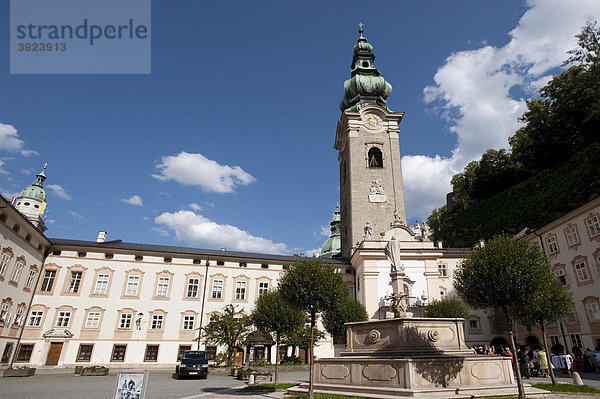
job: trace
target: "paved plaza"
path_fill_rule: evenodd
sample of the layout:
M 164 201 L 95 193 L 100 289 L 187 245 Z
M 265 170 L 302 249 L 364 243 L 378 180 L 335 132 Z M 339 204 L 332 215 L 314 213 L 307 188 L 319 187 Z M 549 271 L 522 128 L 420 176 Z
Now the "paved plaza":
M 98 399 L 105 399 L 114 398 L 118 371 L 112 371 L 108 376 L 98 377 L 84 377 L 73 374 L 73 369 L 53 368 L 38 368 L 35 376 L 26 378 L 0 378 L 0 396 L 4 399 L 43 399 L 79 399 L 83 398 Z M 146 399 L 193 399 L 197 398 L 210 399 L 237 399 L 282 398 L 284 392 L 266 393 L 254 393 L 238 391 L 247 384 L 228 375 L 212 373 L 207 380 L 199 379 L 177 380 L 173 378 L 172 370 L 156 370 L 150 372 L 146 395 Z M 308 370 L 300 371 L 289 371 L 280 373 L 280 382 L 308 382 Z M 581 375 L 585 384 L 600 389 L 600 374 L 585 373 Z M 550 378 L 532 378 L 523 382 L 528 384 L 543 383 L 550 383 Z M 558 375 L 560 383 L 570 383 L 571 379 L 565 375 Z M 596 395 L 573 395 L 572 398 L 600 397 L 600 393 Z M 565 398 L 565 395 L 551 395 L 545 397 L 556 397 Z

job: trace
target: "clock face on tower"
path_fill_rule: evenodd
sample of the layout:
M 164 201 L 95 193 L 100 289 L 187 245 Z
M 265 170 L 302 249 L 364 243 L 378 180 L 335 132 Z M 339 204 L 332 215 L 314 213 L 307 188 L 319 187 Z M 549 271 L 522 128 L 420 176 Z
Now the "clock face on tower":
M 370 130 L 378 130 L 381 128 L 382 124 L 382 119 L 378 116 L 374 114 L 366 114 L 363 119 L 365 127 Z

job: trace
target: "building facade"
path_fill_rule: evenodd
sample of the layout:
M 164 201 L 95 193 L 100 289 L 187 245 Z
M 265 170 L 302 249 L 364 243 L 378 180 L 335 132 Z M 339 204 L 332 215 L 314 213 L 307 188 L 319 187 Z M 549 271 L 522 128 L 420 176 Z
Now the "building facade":
M 0 348 L 2 356 L 0 364 L 5 365 L 11 364 L 22 333 L 42 267 L 44 263 L 45 256 L 50 247 L 50 242 L 38 228 L 26 217 L 12 206 L 4 197 L 0 196 Z
M 564 288 L 572 293 L 574 301 L 574 308 L 562 321 L 548 324 L 547 329 L 551 345 L 559 343 L 572 352 L 574 347 L 594 349 L 600 345 L 600 198 L 596 198 L 575 210 L 536 230 L 527 229 L 522 233 L 526 238 L 540 247 L 550 259 L 554 275 Z M 519 335 L 532 342 L 541 341 L 540 330 L 535 326 L 520 326 Z

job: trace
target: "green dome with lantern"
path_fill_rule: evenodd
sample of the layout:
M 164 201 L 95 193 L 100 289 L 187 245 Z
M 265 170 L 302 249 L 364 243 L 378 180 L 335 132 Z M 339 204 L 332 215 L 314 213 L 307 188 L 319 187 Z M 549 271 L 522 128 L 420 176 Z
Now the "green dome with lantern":
M 372 52 L 373 47 L 363 35 L 362 23 L 359 31 L 360 35 L 354 48 L 353 57 L 351 68 L 351 78 L 344 82 L 344 88 L 345 92 L 340 104 L 340 111 L 357 111 L 367 105 L 373 104 L 378 105 L 391 112 L 387 105 L 386 99 L 392 93 L 392 86 L 385 79 L 374 65 L 375 56 Z
M 43 169 L 36 177 L 35 181 L 29 186 L 22 190 L 19 196 L 19 199 L 23 198 L 27 198 L 35 200 L 42 202 L 46 202 L 47 195 L 44 189 L 44 182 L 46 178 L 45 173 L 46 164 Z
M 336 206 L 336 210 L 333 218 L 330 224 L 331 226 L 331 234 L 330 239 L 326 240 L 321 249 L 321 257 L 330 258 L 337 255 L 341 254 L 341 219 L 340 215 L 339 206 Z

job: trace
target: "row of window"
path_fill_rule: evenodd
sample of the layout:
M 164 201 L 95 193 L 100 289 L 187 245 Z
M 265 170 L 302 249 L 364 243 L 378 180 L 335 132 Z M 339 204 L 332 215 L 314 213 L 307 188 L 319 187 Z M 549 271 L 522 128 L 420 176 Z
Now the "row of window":
M 583 347 L 583 346 L 580 334 L 576 333 L 571 333 L 570 336 L 572 347 L 584 348 Z M 552 335 L 550 336 L 551 346 L 553 346 L 558 344 L 563 345 L 560 341 L 559 336 Z
M 21 278 L 26 264 L 25 257 L 21 256 L 16 258 L 11 272 L 7 274 L 10 268 L 11 261 L 14 256 L 11 248 L 4 248 L 0 256 L 0 280 L 4 280 L 8 274 L 9 276 L 9 283 L 17 287 Z M 37 266 L 31 265 L 27 274 L 27 278 L 25 282 L 24 289 L 30 290 L 31 289 L 37 273 Z
M 585 220 L 585 226 L 590 239 L 594 238 L 600 235 L 600 219 L 598 214 L 594 214 Z M 569 247 L 572 247 L 580 243 L 580 238 L 578 233 L 577 224 L 569 224 L 564 230 L 565 238 Z M 546 243 L 549 254 L 554 254 L 560 251 L 556 235 L 551 233 L 546 239 Z
M 144 257 L 141 255 L 134 255 L 134 260 L 138 262 L 143 261 Z M 105 259 L 109 260 L 114 258 L 114 254 L 110 253 L 104 253 Z M 83 251 L 77 252 L 77 256 L 82 258 L 87 256 L 87 252 Z M 169 257 L 164 257 L 163 260 L 164 263 L 171 263 L 173 258 Z M 60 250 L 56 250 L 51 253 L 55 256 L 60 256 L 63 252 Z M 202 261 L 199 259 L 194 259 L 193 262 L 194 265 L 201 265 Z M 239 267 L 246 268 L 247 266 L 247 262 L 238 262 Z M 216 263 L 217 266 L 224 266 L 225 262 L 221 260 L 217 260 Z M 268 269 L 270 265 L 266 264 L 261 264 L 261 269 Z M 284 269 L 288 268 L 284 265 Z
M 133 274 L 128 272 L 123 294 L 124 297 L 138 297 L 141 287 L 142 277 L 143 273 L 139 273 Z M 96 277 L 96 280 L 93 288 L 92 295 L 107 296 L 112 272 L 99 272 Z M 156 298 L 168 298 L 170 294 L 171 276 L 167 275 L 157 275 L 155 295 Z M 81 287 L 83 275 L 83 271 L 71 270 L 68 275 L 68 279 L 65 289 L 65 293 L 78 293 Z M 210 299 L 218 300 L 223 299 L 225 276 L 221 277 L 211 277 L 211 284 Z M 52 292 L 57 274 L 57 270 L 45 270 L 39 288 L 39 292 Z M 198 298 L 200 289 L 200 277 L 188 277 L 184 294 L 185 298 Z M 235 280 L 234 300 L 243 301 L 247 299 L 247 295 L 248 281 Z M 270 289 L 270 281 L 258 281 L 258 294 L 259 296 Z
M 14 315 L 10 312 L 13 304 L 11 298 L 4 298 L 0 306 L 0 325 L 9 326 L 21 326 L 24 318 L 26 307 L 26 303 L 21 303 L 17 305 Z
M 117 328 L 121 330 L 131 330 L 135 323 L 138 330 L 141 329 L 141 319 L 144 313 L 137 313 L 139 319 L 134 321 L 134 311 L 120 311 L 117 323 Z M 103 312 L 95 310 L 89 310 L 83 324 L 83 328 L 90 329 L 99 329 Z M 149 326 L 149 330 L 163 330 L 166 320 L 166 315 L 161 311 L 155 311 L 150 315 Z M 69 328 L 73 316 L 73 312 L 69 310 L 59 310 L 54 323 L 54 327 Z M 31 310 L 27 324 L 28 327 L 41 327 L 44 316 L 44 310 Z M 181 331 L 195 331 L 196 314 L 183 314 L 182 318 Z
M 595 262 L 592 262 L 592 268 L 588 263 L 587 257 L 581 255 L 574 258 L 571 262 L 576 279 L 576 282 L 578 286 L 590 284 L 594 282 L 591 269 L 595 267 L 600 273 L 600 250 L 598 249 L 594 255 Z M 555 278 L 564 286 L 567 286 L 569 283 L 564 264 L 554 264 L 553 269 Z
M 35 344 L 25 343 L 21 343 L 19 347 L 15 361 L 20 362 L 29 363 L 34 350 Z M 81 343 L 79 347 L 76 359 L 77 362 L 90 362 L 94 348 L 94 343 Z M 111 362 L 123 362 L 127 351 L 127 344 L 114 344 L 111 353 Z M 143 362 L 157 362 L 160 344 L 147 344 L 144 353 Z M 217 346 L 206 346 L 207 357 L 210 361 L 215 359 Z M 182 356 L 184 352 L 191 349 L 192 345 L 180 345 L 176 359 L 172 359 L 174 362 Z
M 0 213 L 0 222 L 5 223 L 7 223 L 7 219 L 8 219 L 7 215 L 4 213 Z M 18 234 L 20 230 L 21 226 L 17 223 L 15 223 L 12 227 L 13 231 Z M 25 239 L 27 242 L 31 243 L 32 237 L 30 233 L 26 234 Z M 44 252 L 45 248 L 43 247 L 41 243 L 37 245 L 37 250 L 41 252 Z

